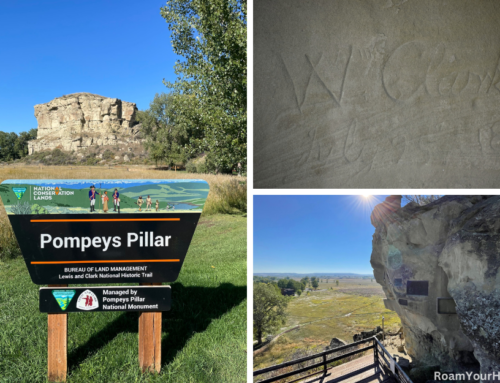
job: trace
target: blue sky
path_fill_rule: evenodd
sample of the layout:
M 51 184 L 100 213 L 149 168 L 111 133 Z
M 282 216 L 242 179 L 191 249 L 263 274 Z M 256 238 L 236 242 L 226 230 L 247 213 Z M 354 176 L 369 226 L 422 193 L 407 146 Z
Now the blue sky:
M 346 272 L 365 274 L 373 274 L 370 263 L 372 236 L 375 230 L 370 221 L 370 215 L 374 205 L 384 200 L 386 196 L 372 196 L 369 200 L 361 196 L 262 196 L 254 196 L 254 273 L 265 272 L 325 273 Z
M 176 78 L 173 67 L 178 57 L 172 51 L 168 26 L 160 14 L 160 7 L 166 4 L 166 0 L 135 1 L 131 0 L 87 0 L 83 1 L 59 0 L 11 0 L 0 2 L 0 45 L 2 49 L 2 59 L 0 63 L 0 131 L 19 133 L 37 127 L 33 105 L 48 102 L 56 97 L 77 92 L 88 92 L 136 103 L 139 109 L 146 109 L 156 93 L 169 91 L 162 83 L 163 78 L 173 82 Z

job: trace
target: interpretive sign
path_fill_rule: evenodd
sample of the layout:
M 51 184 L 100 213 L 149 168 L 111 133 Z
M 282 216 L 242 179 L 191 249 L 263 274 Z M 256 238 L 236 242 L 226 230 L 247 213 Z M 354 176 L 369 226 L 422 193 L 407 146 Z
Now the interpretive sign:
M 428 296 L 428 281 L 407 281 L 407 295 L 413 295 Z
M 110 286 L 108 287 L 62 287 L 58 288 L 52 287 L 44 287 L 40 288 L 40 312 L 53 313 L 80 312 L 115 311 L 151 311 L 155 312 L 162 311 L 169 311 L 171 307 L 171 290 L 170 286 Z
M 154 283 L 175 281 L 178 276 L 209 191 L 208 183 L 202 180 L 5 180 L 0 186 L 0 195 L 15 233 L 31 277 L 35 284 Z
M 456 304 L 453 298 L 437 298 L 437 313 L 440 314 L 457 314 L 456 308 Z

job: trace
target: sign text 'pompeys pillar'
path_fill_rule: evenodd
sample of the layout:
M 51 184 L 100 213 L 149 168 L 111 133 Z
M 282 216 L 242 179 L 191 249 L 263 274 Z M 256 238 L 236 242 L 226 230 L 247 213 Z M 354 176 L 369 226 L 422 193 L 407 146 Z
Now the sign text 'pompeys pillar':
M 209 191 L 209 185 L 204 180 L 5 180 L 0 186 L 0 195 L 12 225 L 33 282 L 39 284 L 151 283 L 172 282 L 177 279 Z

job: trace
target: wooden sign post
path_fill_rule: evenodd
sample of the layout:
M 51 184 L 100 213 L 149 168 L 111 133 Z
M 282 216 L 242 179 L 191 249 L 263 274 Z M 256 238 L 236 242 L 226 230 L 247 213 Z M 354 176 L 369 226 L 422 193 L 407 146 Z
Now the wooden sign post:
M 66 381 L 67 371 L 67 327 L 68 313 L 58 313 L 56 314 L 48 314 L 48 380 L 51 382 L 62 382 Z M 49 287 L 67 287 L 67 285 L 49 285 Z
M 159 373 L 161 369 L 161 341 L 162 319 L 162 312 L 141 312 L 139 315 L 139 326 L 138 330 L 139 346 L 139 364 L 142 371 L 155 371 Z M 151 285 L 159 285 L 157 284 L 149 284 Z M 143 285 L 149 285 L 147 284 L 140 284 Z
M 161 372 L 161 346 L 162 312 L 171 309 L 171 291 L 169 286 L 162 286 L 162 282 L 174 282 L 178 277 L 209 191 L 209 185 L 204 180 L 5 180 L 0 186 L 0 195 L 19 244 L 33 283 L 50 285 L 40 289 L 40 311 L 48 313 L 48 381 L 66 381 L 67 362 L 68 312 L 132 311 L 139 312 L 139 364 L 142 371 Z M 139 283 L 139 286 L 69 287 L 69 284 L 98 284 L 102 283 Z

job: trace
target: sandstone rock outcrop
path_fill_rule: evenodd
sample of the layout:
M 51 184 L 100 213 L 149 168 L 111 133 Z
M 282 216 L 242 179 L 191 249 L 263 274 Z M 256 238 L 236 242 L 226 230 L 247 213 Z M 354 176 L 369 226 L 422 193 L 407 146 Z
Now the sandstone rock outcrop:
M 255 0 L 254 8 L 254 185 L 258 188 L 491 188 L 500 186 L 500 179 L 496 176 L 500 170 L 500 27 L 500 2 L 488 0 L 314 0 Z
M 373 248 L 371 262 L 377 282 L 382 285 L 387 298 L 385 302 L 386 307 L 397 312 L 403 325 L 407 351 L 417 366 L 430 366 L 438 364 L 442 371 L 471 371 L 480 367 L 481 374 L 492 374 L 500 370 L 500 276 L 500 196 L 446 196 L 423 207 L 412 202 L 401 208 L 394 205 L 395 197 L 376 206 L 372 215 L 372 222 L 376 229 L 373 238 Z M 497 379 L 483 379 L 484 383 Z
M 29 142 L 29 154 L 42 150 L 59 148 L 65 150 L 80 150 L 95 145 L 111 145 L 141 142 L 140 135 L 140 125 L 136 120 L 137 107 L 135 103 L 128 102 L 115 98 L 109 98 L 89 93 L 76 93 L 57 98 L 45 104 L 35 105 L 35 116 L 38 122 L 38 130 L 37 139 Z
M 355 342 L 375 336 L 378 338 L 376 339 L 382 340 L 383 338 L 382 331 L 384 330 L 379 326 L 377 326 L 374 330 L 370 331 L 364 332 L 363 331 L 353 336 L 353 342 Z

